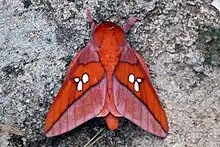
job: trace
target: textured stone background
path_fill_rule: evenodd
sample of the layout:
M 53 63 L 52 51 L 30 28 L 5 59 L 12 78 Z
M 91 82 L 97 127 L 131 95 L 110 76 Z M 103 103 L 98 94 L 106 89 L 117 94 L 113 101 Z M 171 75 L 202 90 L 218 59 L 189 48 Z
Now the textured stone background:
M 138 21 L 126 36 L 131 43 L 151 66 L 153 72 L 152 78 L 168 117 L 170 129 L 168 137 L 162 140 L 145 132 L 125 119 L 121 119 L 119 130 L 110 132 L 93 146 L 130 146 L 143 147 L 148 146 L 161 147 L 220 147 L 220 141 L 220 20 L 220 13 L 210 4 L 211 0 L 120 0 L 116 1 L 84 0 L 0 0 L 0 124 L 10 126 L 25 132 L 24 136 L 15 135 L 11 129 L 7 130 L 0 126 L 0 146 L 20 147 L 24 146 L 37 147 L 57 146 L 61 147 L 72 146 L 82 146 L 100 130 L 106 123 L 101 119 L 94 119 L 66 134 L 55 138 L 49 139 L 45 137 L 42 130 L 46 113 L 60 87 L 68 65 L 75 53 L 84 47 L 90 36 L 90 27 L 86 15 L 86 11 L 89 7 L 95 19 L 99 24 L 104 20 L 110 20 L 121 25 L 125 24 L 129 17 L 138 17 L 143 19 L 139 22 Z

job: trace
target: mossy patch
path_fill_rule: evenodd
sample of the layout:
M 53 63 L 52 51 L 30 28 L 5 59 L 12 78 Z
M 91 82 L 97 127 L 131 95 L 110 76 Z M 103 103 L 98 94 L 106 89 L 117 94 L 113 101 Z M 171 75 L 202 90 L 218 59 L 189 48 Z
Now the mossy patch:
M 199 34 L 198 43 L 199 43 L 197 47 L 202 50 L 202 52 L 204 55 L 204 66 L 215 67 L 220 67 L 220 28 L 217 28 L 205 27 L 199 30 Z

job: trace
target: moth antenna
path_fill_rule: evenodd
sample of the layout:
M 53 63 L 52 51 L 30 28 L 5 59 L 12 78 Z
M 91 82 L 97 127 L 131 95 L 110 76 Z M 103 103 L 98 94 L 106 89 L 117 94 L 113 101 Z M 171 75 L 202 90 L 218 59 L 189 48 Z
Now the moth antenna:
M 124 32 L 126 32 L 127 33 L 129 29 L 133 26 L 136 21 L 140 21 L 142 19 L 138 18 L 130 18 L 127 24 L 125 24 L 123 28 Z
M 89 21 L 91 25 L 92 32 L 95 30 L 96 26 L 95 22 L 92 16 L 91 15 L 89 7 L 87 10 L 87 16 Z

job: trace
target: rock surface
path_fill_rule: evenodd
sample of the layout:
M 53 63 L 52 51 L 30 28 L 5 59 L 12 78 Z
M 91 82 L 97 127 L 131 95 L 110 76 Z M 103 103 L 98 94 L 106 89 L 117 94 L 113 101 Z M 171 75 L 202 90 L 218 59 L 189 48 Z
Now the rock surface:
M 90 37 L 91 30 L 86 15 L 87 8 L 89 8 L 96 21 L 100 23 L 106 20 L 115 22 L 122 26 L 126 23 L 129 17 L 137 17 L 143 19 L 134 25 L 127 35 L 129 41 L 138 51 L 150 65 L 153 72 L 152 79 L 168 117 L 170 130 L 166 139 L 162 140 L 145 132 L 127 120 L 122 118 L 118 130 L 109 133 L 93 145 L 98 147 L 109 146 L 124 146 L 187 147 L 220 147 L 220 141 L 220 24 L 220 12 L 211 5 L 211 0 L 141 0 L 102 1 L 98 0 L 62 0 L 58 1 L 46 0 L 0 0 L 0 124 L 8 125 L 25 132 L 23 137 L 4 130 L 0 130 L 0 146 L 19 146 L 41 147 L 56 146 L 84 146 L 105 124 L 103 119 L 95 118 L 66 134 L 53 138 L 46 138 L 42 130 L 48 109 L 60 87 L 68 65 L 77 51 L 84 47 Z

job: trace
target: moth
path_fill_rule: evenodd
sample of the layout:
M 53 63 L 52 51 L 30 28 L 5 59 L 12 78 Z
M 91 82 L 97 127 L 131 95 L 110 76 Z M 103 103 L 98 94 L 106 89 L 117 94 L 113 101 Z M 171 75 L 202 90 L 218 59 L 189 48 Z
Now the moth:
M 104 117 L 106 121 L 107 125 L 110 130 L 114 130 L 118 128 L 119 120 L 120 117 L 125 117 L 132 122 L 146 131 L 162 138 L 166 137 L 168 133 L 168 124 L 165 112 L 161 104 L 150 80 L 150 75 L 149 70 L 141 56 L 137 52 L 127 41 L 125 35 L 130 28 L 138 19 L 132 18 L 123 28 L 112 22 L 105 22 L 99 25 L 96 25 L 88 9 L 88 17 L 91 24 L 92 32 L 92 38 L 82 50 L 74 57 L 69 66 L 64 82 L 55 99 L 48 113 L 46 118 L 44 131 L 47 137 L 57 136 L 73 129 L 91 119 L 95 117 Z

